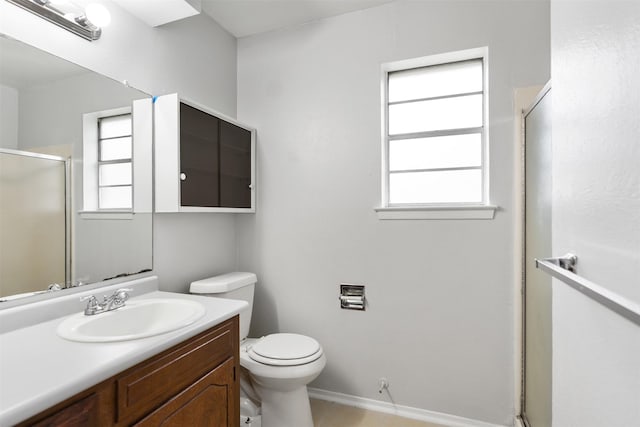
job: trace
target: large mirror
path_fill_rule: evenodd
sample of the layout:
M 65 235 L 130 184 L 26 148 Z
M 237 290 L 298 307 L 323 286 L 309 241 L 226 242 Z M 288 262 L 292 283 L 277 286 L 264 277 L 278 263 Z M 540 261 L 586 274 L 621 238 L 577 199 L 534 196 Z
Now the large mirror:
M 152 268 L 151 157 L 151 100 L 149 95 L 20 42 L 0 34 L 0 302 L 1 309 L 4 301 L 49 292 L 48 288 L 63 289 L 147 271 Z

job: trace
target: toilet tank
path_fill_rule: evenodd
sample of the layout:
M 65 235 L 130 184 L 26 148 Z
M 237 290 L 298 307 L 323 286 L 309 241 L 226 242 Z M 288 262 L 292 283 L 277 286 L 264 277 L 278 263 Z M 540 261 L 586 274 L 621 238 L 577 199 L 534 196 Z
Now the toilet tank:
M 245 339 L 248 335 L 251 319 L 253 304 L 254 289 L 258 279 L 254 273 L 240 272 L 232 272 L 192 282 L 190 286 L 190 293 L 219 298 L 232 299 L 247 301 L 249 305 L 246 309 L 240 312 L 239 324 L 240 328 L 240 340 Z

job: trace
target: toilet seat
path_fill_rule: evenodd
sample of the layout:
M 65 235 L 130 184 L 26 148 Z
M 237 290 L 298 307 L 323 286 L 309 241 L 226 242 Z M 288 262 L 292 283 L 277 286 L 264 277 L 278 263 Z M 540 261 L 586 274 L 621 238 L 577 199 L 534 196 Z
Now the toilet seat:
M 321 357 L 323 353 L 320 345 L 315 339 L 303 335 L 286 333 L 270 334 L 262 338 L 248 349 L 248 354 L 251 359 L 257 362 L 269 365 L 278 366 L 295 366 L 310 363 Z

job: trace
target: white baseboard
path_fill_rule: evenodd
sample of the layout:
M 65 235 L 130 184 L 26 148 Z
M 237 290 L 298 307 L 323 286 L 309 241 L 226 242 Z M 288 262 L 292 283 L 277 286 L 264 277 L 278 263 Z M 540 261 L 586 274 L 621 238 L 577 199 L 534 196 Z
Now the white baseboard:
M 345 405 L 357 407 L 369 410 L 391 414 L 406 418 L 440 424 L 452 427 L 504 427 L 506 426 L 471 419 L 443 413 L 405 406 L 392 404 L 392 403 L 354 396 L 341 393 L 313 388 L 308 388 L 309 397 L 334 402 Z

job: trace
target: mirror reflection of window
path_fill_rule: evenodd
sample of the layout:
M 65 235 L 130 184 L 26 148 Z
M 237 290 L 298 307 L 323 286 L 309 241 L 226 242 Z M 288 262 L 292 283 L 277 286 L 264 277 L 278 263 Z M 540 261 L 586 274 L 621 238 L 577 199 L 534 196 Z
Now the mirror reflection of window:
M 98 209 L 132 209 L 133 205 L 132 154 L 132 118 L 131 113 L 107 117 L 98 118 L 98 191 Z
M 83 210 L 87 212 L 113 213 L 120 212 L 133 212 L 135 204 L 133 198 L 134 177 L 135 173 L 133 160 L 136 148 L 133 130 L 134 114 L 130 105 L 117 108 L 83 114 Z

